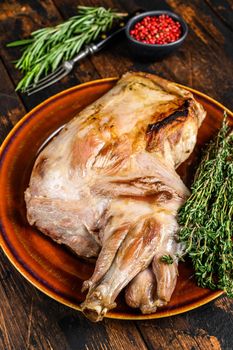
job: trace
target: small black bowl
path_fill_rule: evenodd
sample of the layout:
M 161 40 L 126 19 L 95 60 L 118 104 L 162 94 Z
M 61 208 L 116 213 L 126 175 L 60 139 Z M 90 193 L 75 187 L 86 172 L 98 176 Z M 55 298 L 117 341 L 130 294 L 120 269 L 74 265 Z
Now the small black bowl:
M 172 12 L 168 11 L 159 11 L 154 11 L 144 12 L 131 18 L 127 24 L 125 29 L 131 53 L 137 58 L 149 61 L 160 59 L 169 54 L 180 46 L 181 46 L 185 39 L 188 33 L 188 27 L 185 21 L 178 15 Z M 176 41 L 171 43 L 165 44 L 151 44 L 143 43 L 133 38 L 130 34 L 131 29 L 133 28 L 136 23 L 141 21 L 144 17 L 149 16 L 158 16 L 163 14 L 168 15 L 173 19 L 177 21 L 181 24 L 182 34 L 180 38 Z

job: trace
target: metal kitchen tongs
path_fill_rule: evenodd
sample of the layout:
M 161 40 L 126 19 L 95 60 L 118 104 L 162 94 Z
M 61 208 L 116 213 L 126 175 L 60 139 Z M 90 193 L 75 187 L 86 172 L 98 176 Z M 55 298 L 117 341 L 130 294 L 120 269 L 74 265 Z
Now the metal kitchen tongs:
M 99 51 L 115 38 L 119 36 L 125 29 L 126 24 L 129 18 L 130 18 L 142 11 L 140 9 L 129 16 L 125 17 L 125 19 L 120 22 L 118 26 L 113 29 L 108 35 L 107 37 L 97 43 L 92 43 L 84 48 L 78 55 L 71 60 L 66 61 L 61 64 L 55 71 L 43 78 L 39 80 L 35 83 L 28 86 L 25 92 L 28 96 L 42 90 L 55 83 L 70 73 L 74 67 L 76 63 L 89 55 L 93 55 L 95 53 Z

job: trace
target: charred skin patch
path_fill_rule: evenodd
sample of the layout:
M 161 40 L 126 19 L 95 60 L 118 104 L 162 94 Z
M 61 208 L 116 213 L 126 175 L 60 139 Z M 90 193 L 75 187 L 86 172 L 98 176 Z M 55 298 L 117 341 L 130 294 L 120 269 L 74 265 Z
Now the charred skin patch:
M 146 149 L 149 152 L 153 152 L 159 145 L 163 145 L 165 139 L 169 139 L 170 143 L 174 145 L 178 143 L 182 135 L 182 126 L 187 120 L 189 114 L 190 106 L 190 100 L 186 100 L 179 108 L 161 120 L 155 123 L 148 125 L 146 133 L 147 140 L 147 144 Z
M 150 124 L 148 125 L 146 133 L 149 134 L 155 131 L 157 132 L 162 128 L 166 127 L 169 124 L 181 117 L 186 117 L 188 116 L 189 108 L 189 100 L 186 100 L 182 106 L 177 110 L 162 120 L 153 124 Z

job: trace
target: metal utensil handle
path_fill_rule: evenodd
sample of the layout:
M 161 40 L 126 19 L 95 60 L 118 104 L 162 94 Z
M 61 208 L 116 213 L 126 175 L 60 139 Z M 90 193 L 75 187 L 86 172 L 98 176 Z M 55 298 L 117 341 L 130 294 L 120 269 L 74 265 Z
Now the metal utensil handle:
M 68 64 L 72 65 L 77 62 L 89 55 L 91 55 L 97 52 L 103 48 L 116 37 L 125 30 L 126 25 L 128 20 L 136 14 L 140 13 L 143 11 L 140 9 L 131 14 L 122 20 L 115 30 L 108 35 L 109 34 L 102 34 L 108 36 L 105 38 L 97 43 L 92 43 L 88 45 L 75 57 L 72 60 L 68 61 Z
M 75 63 L 89 55 L 92 55 L 103 48 L 112 40 L 124 30 L 125 26 L 119 29 L 111 34 L 105 39 L 96 44 L 92 43 L 93 44 L 87 45 L 75 58 L 68 62 L 73 63 Z
M 96 44 L 91 44 L 87 46 L 78 54 L 78 55 L 68 62 L 73 65 L 75 63 L 79 61 L 87 56 L 91 54 L 91 55 L 98 51 L 98 48 Z
M 103 40 L 96 44 L 96 45 L 98 49 L 99 50 L 103 48 L 116 37 L 121 33 L 123 32 L 126 26 L 125 23 L 123 26 L 119 28 L 114 32 L 109 35 Z

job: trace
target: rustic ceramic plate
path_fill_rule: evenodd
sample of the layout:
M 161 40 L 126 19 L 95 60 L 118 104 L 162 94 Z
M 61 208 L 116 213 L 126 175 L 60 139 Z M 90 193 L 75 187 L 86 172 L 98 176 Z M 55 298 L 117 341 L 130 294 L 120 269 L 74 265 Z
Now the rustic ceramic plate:
M 80 259 L 64 247 L 57 244 L 39 232 L 36 228 L 29 226 L 26 219 L 24 196 L 24 191 L 28 185 L 31 172 L 38 150 L 50 136 L 79 111 L 109 90 L 116 82 L 117 78 L 110 78 L 79 85 L 56 95 L 47 100 L 35 108 L 22 119 L 14 128 L 3 143 L 0 153 L 0 228 L 1 234 L 0 243 L 8 258 L 21 274 L 40 290 L 56 300 L 75 309 L 79 309 L 80 302 L 84 300 L 84 296 L 81 292 L 82 281 L 89 278 L 92 273 L 93 265 L 89 262 Z M 190 310 L 206 303 L 218 297 L 222 292 L 199 288 L 195 282 L 192 269 L 190 263 L 182 263 L 179 267 L 179 276 L 177 285 L 171 301 L 168 306 L 151 315 L 142 315 L 138 310 L 130 308 L 124 303 L 124 298 L 120 295 L 117 301 L 117 308 L 112 312 L 107 317 L 125 319 L 149 319 L 170 316 Z M 224 107 L 210 98 L 196 91 L 190 89 L 207 110 L 207 117 L 199 131 L 197 147 L 191 158 L 180 168 L 180 173 L 187 184 L 192 176 L 194 158 L 201 146 L 215 134 L 221 123 Z M 229 111 L 229 118 L 233 121 L 233 114 Z

